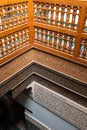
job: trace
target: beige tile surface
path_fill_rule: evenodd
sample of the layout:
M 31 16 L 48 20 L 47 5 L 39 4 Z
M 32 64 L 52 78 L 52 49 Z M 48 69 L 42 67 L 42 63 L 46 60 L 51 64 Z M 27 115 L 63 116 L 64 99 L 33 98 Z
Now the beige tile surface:
M 47 67 L 57 71 L 63 74 L 67 75 L 71 77 L 87 84 L 87 67 L 85 67 L 81 65 L 75 63 L 59 57 L 53 56 L 55 55 L 48 54 L 44 52 L 34 49 L 31 50 L 21 55 L 8 63 L 4 65 L 0 68 L 0 82 L 3 82 L 12 76 L 25 67 L 34 61 L 34 62 L 38 62 L 38 63 L 43 65 Z
M 25 67 L 31 63 L 33 59 L 33 55 L 32 50 L 29 51 L 23 54 L 11 61 L 4 65 L 0 68 L 0 75 L 3 75 L 1 76 L 0 77 L 0 82 L 3 82 L 18 72 Z
M 69 76 L 83 82 L 87 84 L 87 67 L 81 65 L 67 60 L 59 57 L 57 57 L 53 55 L 40 51 L 34 50 L 33 53 L 33 59 L 40 64 L 44 65 L 53 69 L 59 72 Z

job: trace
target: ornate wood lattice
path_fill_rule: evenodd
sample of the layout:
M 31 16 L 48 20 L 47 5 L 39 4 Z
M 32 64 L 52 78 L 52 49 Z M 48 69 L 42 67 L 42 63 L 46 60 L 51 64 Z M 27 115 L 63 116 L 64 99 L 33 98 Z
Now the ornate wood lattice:
M 75 6 L 71 5 L 70 7 L 70 5 L 56 4 L 41 2 L 35 1 L 34 4 L 34 20 L 41 23 L 48 24 L 59 27 L 66 28 L 68 29 L 77 30 L 78 26 L 79 17 L 80 13 L 80 8 L 79 6 Z
M 54 1 L 48 0 L 12 0 L 6 1 L 0 0 L 0 63 L 3 64 L 13 58 L 28 50 L 30 47 L 34 47 L 52 54 L 66 58 L 69 60 L 77 62 L 84 65 L 87 65 L 87 2 L 83 0 L 72 0 L 72 2 L 67 0 L 52 0 Z
M 3 31 L 4 31 L 11 28 L 18 26 L 21 24 L 25 24 L 23 23 L 28 22 L 28 2 L 27 1 L 25 2 L 17 3 L 8 5 L 0 6 L 0 32 Z
M 71 36 L 73 35 L 68 35 L 66 34 L 53 31 L 41 28 L 39 28 L 35 27 L 34 31 L 35 29 L 35 38 L 36 42 L 45 46 L 50 47 L 63 52 L 73 55 L 75 46 L 75 41 L 76 41 L 75 37 Z
M 27 45 L 28 43 L 29 45 L 29 30 L 30 29 L 26 28 L 22 30 L 20 30 L 11 34 L 5 36 L 1 38 L 0 37 L 1 49 L 0 57 L 3 57 L 13 52 L 13 51 L 17 51 L 16 50 L 21 48 Z

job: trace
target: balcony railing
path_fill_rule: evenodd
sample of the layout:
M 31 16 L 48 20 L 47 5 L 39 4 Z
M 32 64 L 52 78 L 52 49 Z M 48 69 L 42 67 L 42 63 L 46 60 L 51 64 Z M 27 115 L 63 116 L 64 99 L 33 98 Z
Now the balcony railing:
M 13 0 L 5 1 L 1 0 L 0 3 L 0 63 L 3 64 L 31 48 L 32 47 L 34 47 L 47 52 L 67 59 L 73 61 L 80 63 L 84 65 L 87 65 L 87 1 L 77 0 L 52 0 L 54 1 L 48 0 Z

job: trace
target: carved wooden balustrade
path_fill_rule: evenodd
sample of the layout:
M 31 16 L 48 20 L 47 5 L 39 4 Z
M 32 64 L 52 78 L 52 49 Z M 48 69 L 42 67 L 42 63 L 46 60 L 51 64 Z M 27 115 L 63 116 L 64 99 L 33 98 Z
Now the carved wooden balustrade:
M 69 0 L 71 1 L 65 0 L 52 0 L 54 1 L 48 0 L 13 0 L 5 1 L 1 0 L 0 3 L 0 63 L 3 64 L 8 61 L 26 51 L 32 47 L 34 47 L 47 52 L 67 59 L 73 61 L 80 63 L 84 65 L 87 65 L 87 1 L 77 0 Z

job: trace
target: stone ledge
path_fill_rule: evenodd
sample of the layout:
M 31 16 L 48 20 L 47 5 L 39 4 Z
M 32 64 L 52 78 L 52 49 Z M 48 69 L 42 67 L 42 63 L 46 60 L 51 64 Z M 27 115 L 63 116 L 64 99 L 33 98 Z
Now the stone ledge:
M 86 84 L 80 82 L 67 76 L 53 70 L 41 65 L 34 62 L 32 63 L 17 73 L 8 80 L 1 84 L 0 90 L 1 94 L 0 92 L 1 97 L 2 95 L 10 90 L 11 90 L 18 86 L 28 78 L 31 77 L 29 76 L 33 74 L 31 73 L 35 73 L 35 74 L 40 76 L 41 77 L 45 78 L 50 81 L 59 86 L 63 88 L 73 92 L 73 93 L 77 93 L 76 94 L 81 96 L 87 98 L 87 89 Z
M 40 64 L 46 67 L 56 71 L 62 74 L 72 78 L 73 79 L 77 79 L 75 80 L 80 81 L 86 84 L 87 84 L 87 78 L 86 73 L 87 75 L 87 71 L 86 67 L 72 62 L 54 55 L 39 50 L 34 48 L 31 48 L 30 50 L 17 57 L 11 61 L 4 65 L 0 68 L 0 73 L 2 76 L 0 78 L 0 83 L 2 83 L 9 79 L 10 78 L 23 69 L 33 62 Z
M 55 92 L 54 92 L 51 90 L 39 84 L 35 83 L 34 97 L 33 100 L 37 102 L 51 111 L 57 115 L 68 121 L 79 128 L 79 129 L 84 130 L 86 130 L 87 126 L 87 108 L 85 108 L 82 106 L 78 104 L 77 104 L 69 99 Z
M 87 106 L 87 101 L 86 103 L 87 93 L 86 94 L 87 90 L 87 89 L 86 85 L 73 79 L 71 79 L 71 78 L 61 74 L 58 72 L 56 72 L 48 68 L 33 62 L 33 63 L 29 65 L 25 68 L 21 70 L 21 71 L 17 73 L 6 82 L 4 82 L 0 88 L 0 96 L 2 96 L 6 93 L 11 90 L 12 92 L 13 97 L 17 96 L 20 93 L 33 81 L 38 81 L 36 82 L 43 84 L 41 85 L 45 84 L 45 85 L 47 87 L 52 86 L 49 88 L 55 91 L 64 95 L 72 100 L 73 100 L 85 106 L 86 108 Z M 49 84 L 50 85 L 46 85 L 47 84 Z
M 54 90 L 51 90 L 45 86 L 42 85 L 37 83 L 38 82 L 34 82 L 29 85 L 32 87 L 34 87 L 34 92 L 33 101 L 34 101 L 38 103 L 50 111 L 54 113 L 58 116 L 62 117 L 64 119 L 77 127 L 82 130 L 86 130 L 87 126 L 87 108 L 84 107 L 64 96 L 58 93 L 53 91 Z M 22 92 L 24 93 L 19 94 L 19 96 L 17 96 L 16 100 L 20 103 L 26 107 L 24 108 L 28 107 L 27 108 L 32 111 L 32 113 L 30 113 L 33 117 L 33 113 L 32 105 L 28 105 L 27 103 L 30 97 L 29 96 L 29 92 L 27 91 Z M 22 98 L 24 94 L 26 98 L 27 99 Z M 35 106 L 34 109 L 36 110 Z M 31 121 L 34 123 L 32 120 Z M 30 117 L 29 119 L 31 119 Z

